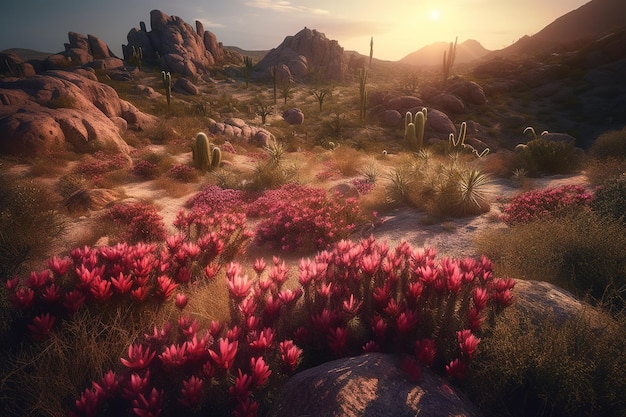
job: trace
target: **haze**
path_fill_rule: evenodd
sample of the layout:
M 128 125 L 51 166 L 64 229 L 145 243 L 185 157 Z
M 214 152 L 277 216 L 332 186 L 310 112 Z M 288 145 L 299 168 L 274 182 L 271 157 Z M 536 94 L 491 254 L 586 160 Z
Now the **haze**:
M 555 3 L 542 0 L 529 0 L 522 2 L 507 2 L 500 0 L 381 1 L 363 0 L 346 0 L 290 1 L 270 0 L 206 1 L 192 0 L 176 2 L 161 0 L 111 0 L 106 2 L 59 0 L 23 0 L 4 5 L 0 20 L 0 50 L 11 48 L 25 48 L 48 52 L 62 51 L 69 31 L 94 35 L 104 40 L 117 55 L 121 56 L 121 45 L 125 44 L 128 31 L 144 20 L 149 31 L 149 11 L 158 9 L 169 15 L 179 16 L 192 25 L 195 20 L 202 21 L 206 29 L 212 31 L 224 45 L 237 46 L 246 50 L 266 50 L 278 46 L 286 36 L 295 34 L 305 26 L 325 33 L 328 38 L 336 40 L 347 50 L 354 50 L 368 55 L 370 37 L 374 36 L 374 56 L 380 59 L 397 60 L 422 47 L 438 41 L 452 41 L 458 36 L 459 42 L 469 39 L 478 40 L 488 50 L 502 49 L 525 35 L 532 35 L 559 17 L 585 4 L 588 0 L 561 0 Z

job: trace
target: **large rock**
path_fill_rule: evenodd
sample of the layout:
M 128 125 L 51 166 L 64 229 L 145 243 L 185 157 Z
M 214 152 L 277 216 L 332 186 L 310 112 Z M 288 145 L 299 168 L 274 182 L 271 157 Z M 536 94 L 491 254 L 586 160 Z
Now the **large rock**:
M 137 129 L 144 129 L 157 123 L 155 118 L 140 111 L 127 101 L 121 100 L 113 88 L 77 73 L 66 71 L 49 71 L 43 74 L 26 78 L 16 79 L 0 82 L 0 154 L 21 154 L 25 155 L 44 154 L 53 147 L 66 145 L 78 152 L 89 152 L 102 147 L 115 148 L 124 153 L 128 153 L 128 146 L 121 136 L 125 126 Z
M 284 111 L 282 116 L 283 118 L 288 124 L 293 125 L 300 125 L 304 123 L 304 113 L 298 108 L 291 108 Z
M 204 76 L 210 68 L 217 64 L 232 63 L 240 63 L 243 59 L 240 54 L 225 49 L 217 40 L 214 34 L 204 30 L 202 23 L 197 20 L 195 28 L 177 16 L 169 16 L 159 10 L 151 10 L 150 15 L 151 31 L 147 32 L 143 23 L 140 29 L 134 28 L 130 30 L 127 36 L 128 43 L 123 46 L 124 59 L 128 60 L 132 54 L 132 48 L 142 48 L 144 59 L 148 62 L 156 63 L 164 70 L 181 74 L 186 77 L 194 78 Z
M 229 118 L 221 122 L 217 122 L 211 119 L 209 121 L 209 133 L 216 135 L 223 135 L 235 141 L 246 142 L 259 146 L 266 146 L 272 137 L 270 132 L 263 128 L 246 124 L 242 119 L 236 118 Z
M 99 69 L 107 69 L 120 68 L 124 65 L 121 60 L 117 58 L 105 42 L 93 35 L 85 35 L 74 32 L 68 32 L 68 38 L 69 42 L 65 44 L 65 50 L 61 52 L 48 56 L 43 62 L 41 66 L 45 70 L 65 69 L 80 66 L 87 66 Z
M 335 360 L 301 372 L 289 379 L 282 389 L 270 416 L 275 417 L 310 416 L 323 417 L 402 417 L 429 416 L 454 416 L 477 417 L 482 415 L 476 407 L 444 379 L 438 376 L 428 369 L 423 369 L 422 377 L 417 383 L 411 382 L 406 374 L 400 368 L 399 359 L 389 355 L 374 353 L 357 357 Z
M 340 81 L 344 80 L 348 66 L 345 58 L 343 49 L 336 40 L 329 40 L 323 33 L 305 27 L 295 35 L 286 37 L 278 47 L 271 50 L 256 66 L 255 73 L 257 77 L 266 78 L 271 67 L 285 65 L 290 77 L 298 79 L 312 73 L 318 73 L 320 79 Z
M 450 133 L 456 134 L 456 128 L 454 124 L 448 116 L 443 112 L 435 109 L 429 108 L 427 117 L 426 126 L 432 129 L 436 132 L 441 133 L 447 135 Z

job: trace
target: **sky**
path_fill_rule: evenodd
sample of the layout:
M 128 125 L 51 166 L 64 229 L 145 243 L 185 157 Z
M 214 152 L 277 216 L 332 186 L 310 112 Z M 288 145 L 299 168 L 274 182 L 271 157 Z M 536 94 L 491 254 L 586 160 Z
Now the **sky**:
M 365 55 L 369 54 L 370 38 L 374 37 L 374 58 L 396 61 L 423 47 L 439 41 L 452 42 L 457 36 L 459 43 L 469 39 L 477 40 L 487 49 L 494 50 L 506 47 L 525 35 L 532 35 L 562 15 L 583 5 L 590 0 L 561 0 L 557 1 L 535 0 L 390 0 L 384 1 L 362 0 L 319 0 L 315 1 L 293 0 L 103 0 L 10 0 L 0 10 L 0 50 L 12 48 L 27 48 L 49 53 L 63 51 L 69 31 L 97 36 L 108 44 L 114 53 L 121 57 L 121 45 L 127 43 L 126 34 L 143 20 L 150 31 L 150 10 L 158 9 L 168 15 L 178 16 L 195 27 L 195 20 L 203 22 L 205 29 L 215 33 L 219 42 L 247 50 L 268 50 L 279 45 L 286 36 L 293 35 L 305 27 L 324 33 L 327 38 L 335 40 L 346 50 L 355 50 Z

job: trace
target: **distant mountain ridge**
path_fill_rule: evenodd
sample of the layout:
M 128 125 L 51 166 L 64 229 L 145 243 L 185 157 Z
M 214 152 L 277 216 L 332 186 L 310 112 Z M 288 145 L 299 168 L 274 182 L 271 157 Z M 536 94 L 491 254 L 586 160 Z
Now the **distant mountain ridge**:
M 450 43 L 446 42 L 436 42 L 411 53 L 400 60 L 399 62 L 405 64 L 419 66 L 437 66 L 442 64 L 444 51 L 448 50 Z M 484 47 L 477 41 L 471 39 L 457 44 L 455 63 L 459 64 L 471 62 L 481 58 L 491 52 Z

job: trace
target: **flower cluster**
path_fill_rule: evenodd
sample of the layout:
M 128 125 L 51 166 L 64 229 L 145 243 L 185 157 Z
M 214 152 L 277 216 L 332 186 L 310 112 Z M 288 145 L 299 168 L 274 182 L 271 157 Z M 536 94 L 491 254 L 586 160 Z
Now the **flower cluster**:
M 211 211 L 215 213 L 226 212 L 241 212 L 242 207 L 245 207 L 244 194 L 241 190 L 225 189 L 215 185 L 208 185 L 189 199 L 186 203 L 186 207 L 192 210 L 201 210 L 206 212 Z
M 356 178 L 351 181 L 351 183 L 355 186 L 361 196 L 367 194 L 372 191 L 375 185 L 375 184 L 370 178 L 364 177 L 359 177 L 361 178 Z
M 163 220 L 154 206 L 140 202 L 126 203 L 116 204 L 103 215 L 105 219 L 112 221 L 123 229 L 121 238 L 125 241 L 133 243 L 142 242 L 154 242 L 163 241 L 167 236 Z
M 256 241 L 260 246 L 268 243 L 274 248 L 284 250 L 309 249 L 319 250 L 327 248 L 330 244 L 348 236 L 362 216 L 359 206 L 353 199 L 334 198 L 323 190 L 295 184 L 287 184 L 279 189 L 267 191 L 249 207 L 249 212 L 264 213 L 267 217 L 258 224 L 256 234 Z
M 156 178 L 159 174 L 160 169 L 158 165 L 149 161 L 145 160 L 140 160 L 135 162 L 131 170 L 132 174 L 137 177 L 144 180 L 148 180 Z
M 181 164 L 176 164 L 165 173 L 167 177 L 184 183 L 188 183 L 192 182 L 196 179 L 198 175 L 196 170 L 192 167 L 187 165 Z
M 128 168 L 130 165 L 130 160 L 121 153 L 115 154 L 108 154 L 102 151 L 98 151 L 93 154 L 93 158 L 83 162 L 79 162 L 72 170 L 73 173 L 81 175 L 89 179 L 96 184 L 102 179 L 104 174 L 113 171 Z
M 503 219 L 507 224 L 526 223 L 535 220 L 552 216 L 558 215 L 568 210 L 576 209 L 588 206 L 593 198 L 592 194 L 586 191 L 584 187 L 579 185 L 565 185 L 555 188 L 528 191 L 514 198 L 504 207 L 503 214 Z

